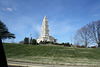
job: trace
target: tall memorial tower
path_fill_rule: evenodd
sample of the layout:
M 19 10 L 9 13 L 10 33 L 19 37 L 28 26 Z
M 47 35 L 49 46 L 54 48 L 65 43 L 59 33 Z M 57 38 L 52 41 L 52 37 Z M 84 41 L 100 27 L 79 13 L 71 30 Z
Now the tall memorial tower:
M 48 37 L 49 35 L 49 28 L 48 30 L 49 27 L 47 17 L 45 16 L 42 23 L 41 36 L 42 37 Z
M 40 41 L 44 41 L 55 42 L 56 44 L 57 41 L 58 40 L 53 38 L 55 37 L 49 36 L 49 27 L 47 17 L 45 16 L 42 23 L 41 35 L 37 40 L 38 44 Z

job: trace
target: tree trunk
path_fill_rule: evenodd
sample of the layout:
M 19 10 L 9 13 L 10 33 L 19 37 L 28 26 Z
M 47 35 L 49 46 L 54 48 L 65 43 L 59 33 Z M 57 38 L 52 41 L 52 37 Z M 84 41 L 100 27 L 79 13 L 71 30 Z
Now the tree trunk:
M 0 67 L 8 67 L 5 54 L 2 42 L 1 37 L 0 39 Z
M 98 47 L 100 47 L 100 43 L 98 43 Z

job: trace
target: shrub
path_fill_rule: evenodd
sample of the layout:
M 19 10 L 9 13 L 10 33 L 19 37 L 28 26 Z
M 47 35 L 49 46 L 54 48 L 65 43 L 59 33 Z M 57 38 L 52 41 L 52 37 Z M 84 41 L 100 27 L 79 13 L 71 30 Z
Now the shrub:
M 96 46 L 91 46 L 91 48 L 96 48 Z
M 83 45 L 79 46 L 81 45 L 76 45 L 76 47 L 81 48 L 86 48 L 86 45 Z
M 66 46 L 71 47 L 71 44 L 69 43 L 65 43 L 62 45 Z
M 40 41 L 39 45 L 40 44 L 54 44 L 54 42 L 46 41 Z

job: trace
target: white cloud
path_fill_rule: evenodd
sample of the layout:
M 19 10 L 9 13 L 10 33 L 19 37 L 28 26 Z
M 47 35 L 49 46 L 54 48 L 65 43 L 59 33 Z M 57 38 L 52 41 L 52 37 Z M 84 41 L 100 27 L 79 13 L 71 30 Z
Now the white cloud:
M 7 7 L 6 10 L 11 11 L 14 9 Z
M 12 12 L 14 9 L 9 7 L 5 8 L 3 8 L 4 11 L 8 11 Z
M 100 14 L 94 14 L 96 15 L 92 15 L 95 16 L 100 16 Z

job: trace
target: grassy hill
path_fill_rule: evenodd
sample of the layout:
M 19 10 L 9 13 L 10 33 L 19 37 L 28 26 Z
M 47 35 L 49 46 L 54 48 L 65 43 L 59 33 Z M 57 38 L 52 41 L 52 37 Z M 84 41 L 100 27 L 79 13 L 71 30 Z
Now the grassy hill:
M 48 46 L 36 45 L 38 46 L 34 45 L 30 45 L 18 44 L 4 43 L 4 47 L 7 59 L 8 60 L 14 61 L 27 62 L 36 63 L 51 64 L 71 65 L 93 65 L 100 66 L 100 48 L 79 48 L 71 47 L 55 46 Z

